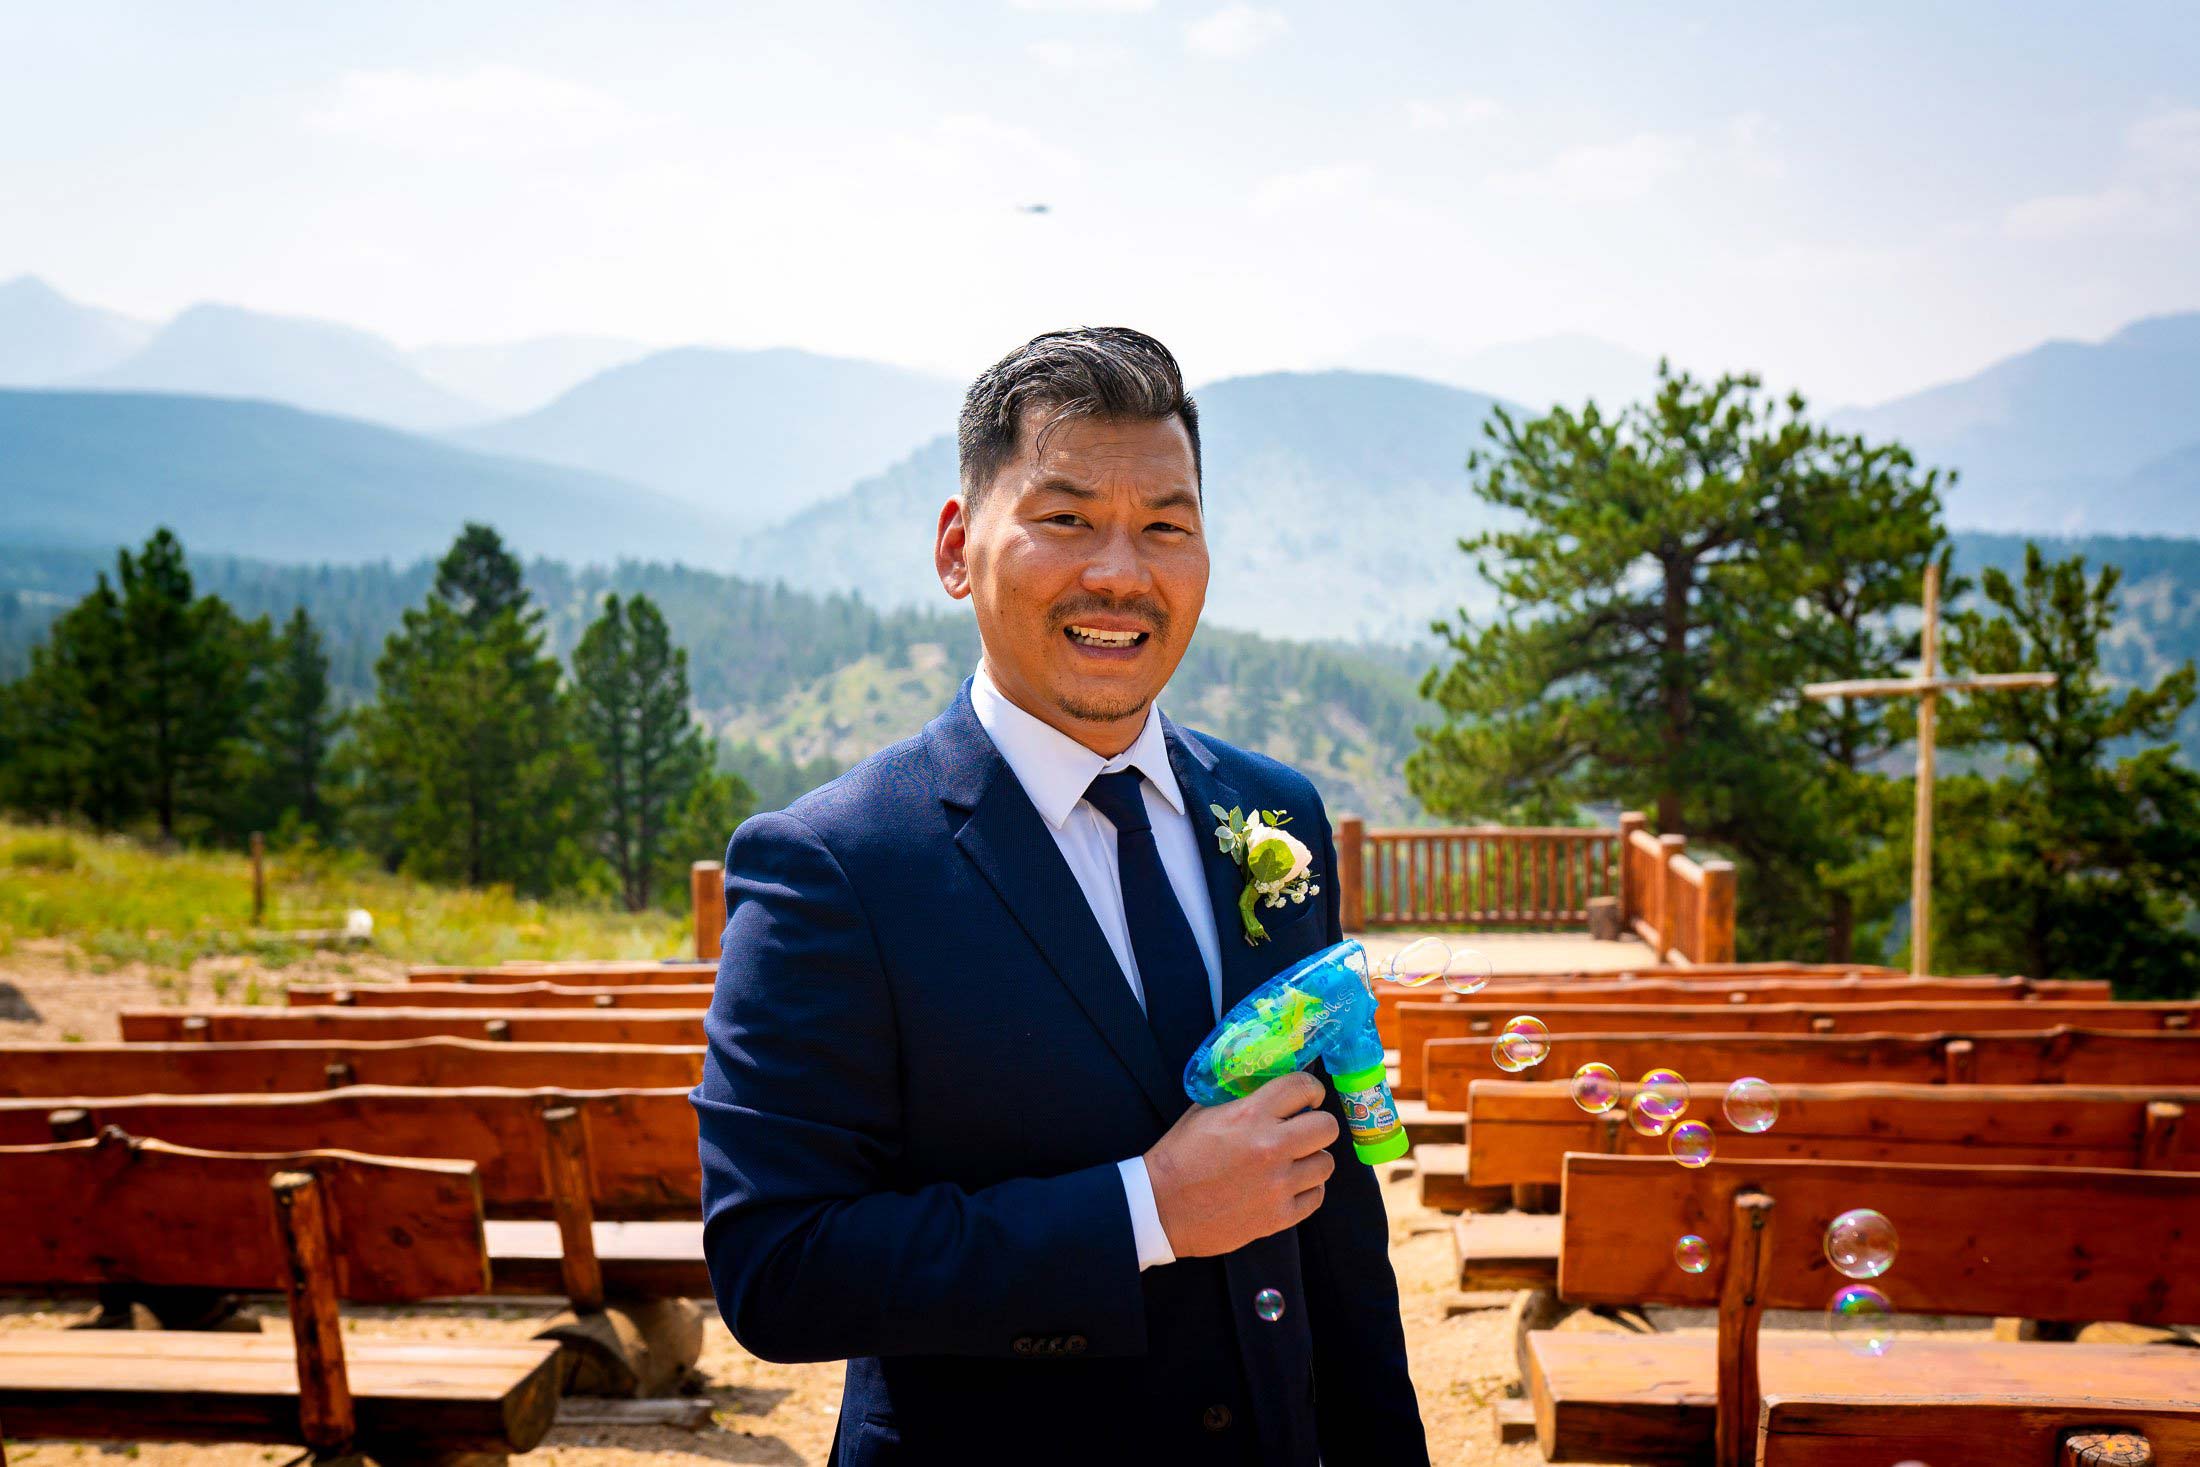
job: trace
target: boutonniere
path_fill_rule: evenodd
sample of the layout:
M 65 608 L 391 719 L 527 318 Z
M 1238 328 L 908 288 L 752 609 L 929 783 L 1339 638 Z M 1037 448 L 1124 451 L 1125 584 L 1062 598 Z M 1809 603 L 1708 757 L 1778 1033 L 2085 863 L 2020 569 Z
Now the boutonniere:
M 1233 858 L 1245 880 L 1238 904 L 1247 943 L 1256 945 L 1269 939 L 1255 909 L 1262 904 L 1272 908 L 1301 903 L 1321 890 L 1312 879 L 1311 850 L 1302 842 L 1282 828 L 1290 819 L 1284 812 L 1255 810 L 1249 819 L 1236 808 L 1209 807 L 1219 823 L 1214 830 L 1220 850 Z

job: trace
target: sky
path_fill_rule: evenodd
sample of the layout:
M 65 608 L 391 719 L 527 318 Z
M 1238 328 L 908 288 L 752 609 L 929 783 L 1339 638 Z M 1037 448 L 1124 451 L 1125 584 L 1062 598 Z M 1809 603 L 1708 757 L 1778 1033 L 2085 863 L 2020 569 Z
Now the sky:
M 405 3 L 0 1 L 0 279 L 34 273 L 74 298 L 157 320 L 201 299 L 347 321 L 409 346 L 583 331 L 664 344 L 792 345 L 967 374 L 1039 330 L 1074 323 L 1132 323 L 1167 339 L 1194 377 L 1345 364 L 1413 369 L 1513 340 L 1579 331 L 1704 371 L 1753 370 L 1828 407 L 1888 399 L 2054 337 L 2096 339 L 2145 314 L 2200 308 L 2200 5 L 2044 4 L 1260 3 L 1214 0 L 930 0 L 920 3 Z

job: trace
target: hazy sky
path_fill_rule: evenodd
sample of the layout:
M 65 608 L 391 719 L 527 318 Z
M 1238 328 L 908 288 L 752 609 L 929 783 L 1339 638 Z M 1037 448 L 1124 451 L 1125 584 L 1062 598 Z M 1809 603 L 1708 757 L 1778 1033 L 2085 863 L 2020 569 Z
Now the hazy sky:
M 1216 0 L 977 0 L 961 3 L 296 4 L 0 0 L 0 279 L 31 271 L 78 298 L 157 318 L 201 298 L 351 321 L 409 344 L 573 331 L 740 345 L 792 344 L 967 372 L 1038 329 L 1075 322 L 1131 322 L 1164 335 L 1195 375 L 1370 360 L 1369 343 L 1417 339 L 1444 353 L 1570 330 L 1703 367 L 1754 367 L 1828 405 L 1886 398 L 2055 335 L 2096 338 L 2137 315 L 2200 307 L 2200 6 L 2046 4 L 1220 3 Z

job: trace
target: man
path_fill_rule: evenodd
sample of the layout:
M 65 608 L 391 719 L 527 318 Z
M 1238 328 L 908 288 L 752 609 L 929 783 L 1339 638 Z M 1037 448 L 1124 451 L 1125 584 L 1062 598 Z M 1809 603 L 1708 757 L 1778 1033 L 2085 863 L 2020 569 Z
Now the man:
M 1208 1463 L 1395 1467 L 1426 1462 L 1376 1180 L 1343 1141 L 1334 1093 L 1314 1075 L 1291 1075 L 1219 1108 L 1188 1105 L 1183 1066 L 1221 1012 L 1262 980 L 1341 935 L 1327 814 L 1308 780 L 1280 764 L 1176 727 L 1154 705 L 1197 627 L 1208 578 L 1196 409 L 1168 350 L 1138 331 L 1098 328 L 1040 336 L 978 377 L 960 415 L 961 492 L 940 511 L 934 556 L 943 588 L 974 603 L 984 657 L 953 705 L 922 732 L 789 807 L 744 823 L 725 858 L 728 923 L 698 1090 L 707 1253 L 722 1314 L 743 1346 L 769 1360 L 850 1359 L 832 1461 L 838 1467 L 894 1463 Z M 1261 912 L 1269 940 L 1255 946 L 1237 912 L 1244 874 L 1216 840 L 1211 807 L 1283 811 L 1312 850 L 1320 899 Z

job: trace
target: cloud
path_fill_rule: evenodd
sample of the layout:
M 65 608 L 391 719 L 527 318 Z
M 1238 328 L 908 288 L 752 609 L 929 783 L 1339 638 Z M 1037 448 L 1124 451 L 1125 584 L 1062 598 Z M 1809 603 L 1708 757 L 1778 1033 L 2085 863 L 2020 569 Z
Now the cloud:
M 1030 12 L 1097 14 L 1126 14 L 1147 12 L 1154 8 L 1157 0 L 1009 0 L 1010 8 Z
M 1185 31 L 1185 47 L 1195 53 L 1225 59 L 1242 57 L 1279 38 L 1289 30 L 1289 22 L 1279 13 L 1242 3 L 1234 3 L 1191 25 Z
M 2117 236 L 2162 235 L 2184 230 L 2200 213 L 2200 107 L 2160 111 L 2131 125 L 2124 134 L 2122 153 L 2101 188 L 2036 197 L 2013 205 L 2003 215 L 2003 230 L 2012 237 L 2041 242 Z
M 1644 198 L 1685 163 L 1693 147 L 1688 139 L 1672 134 L 1641 132 L 1616 143 L 1580 145 L 1565 149 L 1539 167 L 1500 170 L 1490 175 L 1488 184 L 1499 192 L 1548 198 L 1573 203 L 1611 203 Z
M 1462 94 L 1451 98 L 1409 100 L 1406 104 L 1408 122 L 1413 129 L 1426 131 L 1468 126 L 1492 120 L 1503 111 L 1502 104 L 1493 98 Z
M 905 182 L 988 190 L 1021 199 L 1031 191 L 1081 174 L 1082 161 L 1071 152 L 1048 142 L 1035 130 L 979 113 L 946 116 L 924 132 L 898 134 L 886 144 Z
M 1365 163 L 1349 162 L 1310 168 L 1273 176 L 1256 187 L 1249 199 L 1250 206 L 1256 213 L 1272 215 L 1339 201 L 1364 194 L 1371 179 L 1371 171 Z
M 317 131 L 403 149 L 484 155 L 533 152 L 582 146 L 623 137 L 647 125 L 650 119 L 609 92 L 565 79 L 502 64 L 487 64 L 465 73 L 431 73 L 403 70 L 353 71 L 342 76 L 328 101 L 306 114 L 306 125 Z

